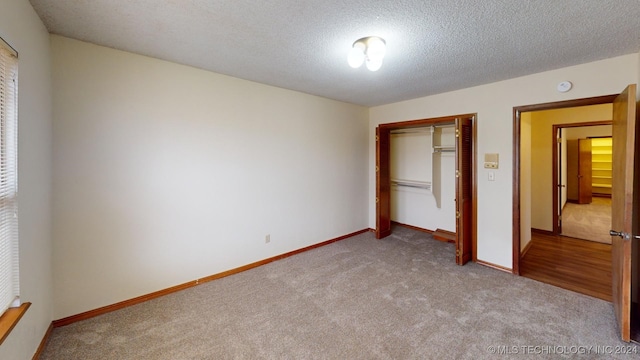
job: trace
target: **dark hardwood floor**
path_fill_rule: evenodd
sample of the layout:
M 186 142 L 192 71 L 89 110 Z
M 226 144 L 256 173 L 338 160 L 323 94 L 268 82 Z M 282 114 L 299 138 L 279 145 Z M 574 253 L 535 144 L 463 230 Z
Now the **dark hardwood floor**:
M 532 244 L 520 262 L 520 272 L 522 276 L 588 295 L 608 301 L 612 300 L 611 246 L 611 245 L 556 235 L 550 235 L 532 231 Z

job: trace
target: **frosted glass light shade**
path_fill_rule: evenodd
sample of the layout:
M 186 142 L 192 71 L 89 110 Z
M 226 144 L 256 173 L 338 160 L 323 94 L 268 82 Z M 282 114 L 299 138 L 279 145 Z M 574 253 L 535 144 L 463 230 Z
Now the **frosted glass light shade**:
M 367 59 L 366 61 L 366 65 L 367 69 L 373 72 L 377 71 L 381 68 L 382 64 L 382 59 L 378 60 Z
M 352 48 L 349 52 L 348 57 L 348 63 L 353 68 L 357 68 L 366 62 L 367 69 L 371 71 L 376 71 L 380 69 L 382 65 L 383 59 L 386 53 L 386 44 L 384 40 L 378 37 L 372 36 L 359 39 L 354 43 Z
M 348 61 L 349 65 L 353 68 L 357 68 L 361 66 L 365 60 L 365 55 L 364 51 L 365 49 L 364 44 L 354 44 L 353 48 L 350 51 L 348 57 Z
M 367 41 L 367 48 L 366 53 L 368 58 L 373 61 L 377 63 L 377 62 L 381 62 L 385 55 L 386 51 L 386 47 L 385 43 L 381 38 L 377 37 L 370 37 Z

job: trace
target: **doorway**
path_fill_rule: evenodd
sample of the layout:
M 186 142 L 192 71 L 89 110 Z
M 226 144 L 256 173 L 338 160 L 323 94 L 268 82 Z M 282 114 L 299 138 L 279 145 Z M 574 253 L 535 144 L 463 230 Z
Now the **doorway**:
M 551 190 L 553 194 L 553 206 L 550 211 L 553 215 L 553 234 L 610 244 L 611 240 L 608 232 L 611 227 L 612 148 L 612 125 L 611 120 L 574 123 L 552 124 L 553 142 L 553 182 Z M 591 109 L 596 118 L 606 115 L 600 113 L 612 111 L 607 103 Z
M 513 273 L 520 275 L 520 264 L 521 252 L 527 244 L 529 240 L 522 228 L 530 227 L 536 228 L 554 236 L 554 224 L 558 223 L 550 216 L 544 219 L 542 225 L 536 226 L 531 226 L 531 216 L 527 217 L 521 210 L 523 206 L 531 206 L 532 199 L 521 199 L 521 186 L 527 186 L 526 181 L 530 182 L 531 189 L 530 193 L 551 193 L 551 196 L 547 196 L 543 199 L 544 203 L 540 206 L 548 216 L 549 209 L 554 209 L 554 203 L 557 203 L 558 191 L 552 191 L 552 182 L 557 180 L 558 175 L 553 173 L 557 171 L 557 166 L 547 167 L 547 173 L 536 173 L 536 180 L 547 181 L 549 182 L 532 181 L 532 174 L 526 170 L 531 168 L 531 163 L 527 169 L 526 161 L 521 161 L 522 149 L 529 147 L 530 152 L 534 146 L 536 151 L 547 151 L 550 155 L 548 163 L 552 161 L 551 155 L 554 149 L 548 141 L 553 138 L 553 132 L 550 124 L 548 140 L 543 142 L 539 148 L 529 140 L 529 143 L 521 138 L 522 130 L 526 131 L 526 127 L 531 125 L 531 120 L 527 123 L 527 114 L 534 112 L 561 109 L 574 108 L 605 104 L 612 104 L 617 95 L 607 95 L 598 97 L 524 106 L 514 108 L 514 160 L 513 202 L 514 206 L 513 237 Z M 557 215 L 555 211 L 550 212 Z M 523 245 L 523 240 L 527 241 Z M 524 165 L 524 169 L 520 168 Z
M 379 240 L 391 234 L 391 148 L 390 136 L 392 131 L 416 129 L 431 126 L 435 127 L 449 125 L 453 126 L 455 130 L 455 136 L 452 145 L 437 143 L 437 138 L 433 137 L 432 143 L 434 154 L 447 150 L 455 151 L 455 206 L 456 228 L 455 234 L 456 258 L 456 263 L 462 265 L 471 260 L 476 261 L 476 173 L 476 141 L 475 114 L 461 115 L 383 124 L 379 125 L 376 130 L 376 236 Z M 432 190 L 437 199 L 438 185 L 435 181 L 431 186 Z
M 611 116 L 613 108 L 611 103 L 604 103 L 527 111 L 520 114 L 521 122 L 520 141 L 521 178 L 520 195 L 522 200 L 520 209 L 522 250 L 519 257 L 520 275 L 585 294 L 611 301 L 611 245 L 590 244 L 586 237 L 574 236 L 568 237 L 566 233 L 577 228 L 582 230 L 582 220 L 594 218 L 585 209 L 592 204 L 592 159 L 591 140 L 585 138 L 595 135 L 611 135 Z M 609 238 L 610 218 L 599 235 Z M 581 206 L 580 212 L 571 212 L 573 206 Z M 587 160 L 580 163 L 580 155 Z M 563 225 L 564 215 L 568 221 Z M 578 168 L 583 170 L 578 175 Z
M 611 247 L 612 301 L 613 308 L 622 340 L 630 341 L 630 334 L 638 334 L 632 325 L 637 317 L 634 313 L 637 308 L 638 272 L 637 268 L 638 254 L 637 247 L 632 239 L 640 239 L 638 232 L 640 225 L 640 195 L 634 189 L 640 188 L 640 161 L 636 155 L 640 149 L 640 143 L 636 142 L 635 135 L 639 128 L 636 93 L 637 88 L 636 84 L 630 84 L 619 94 L 583 99 L 518 107 L 514 108 L 514 131 L 513 222 L 513 272 L 521 275 L 521 233 L 523 229 L 521 218 L 521 145 L 522 113 L 546 109 L 553 109 L 611 103 L 613 104 L 612 118 L 614 143 L 613 148 L 612 204 L 611 231 L 612 243 Z

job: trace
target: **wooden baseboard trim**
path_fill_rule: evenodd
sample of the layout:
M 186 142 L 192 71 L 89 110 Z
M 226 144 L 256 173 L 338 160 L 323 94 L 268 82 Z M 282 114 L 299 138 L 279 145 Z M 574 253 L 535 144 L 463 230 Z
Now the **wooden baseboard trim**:
M 552 231 L 545 230 L 533 228 L 531 228 L 531 232 L 533 233 L 534 232 L 540 234 L 555 236 L 556 234 Z
M 530 240 L 521 252 L 520 258 L 524 257 L 527 252 L 531 247 L 533 243 L 533 240 Z
M 52 323 L 53 327 L 59 327 L 67 325 L 137 304 L 192 287 L 211 281 L 252 269 L 266 264 L 320 247 L 342 240 L 367 232 L 370 229 L 365 229 L 309 246 L 246 265 L 185 283 L 134 298 L 92 310 L 53 321 Z
M 476 262 L 477 263 L 481 265 L 485 266 L 498 270 L 512 274 L 513 272 L 513 270 L 509 268 L 508 268 L 478 259 Z
M 608 198 L 612 198 L 612 195 L 611 194 L 597 193 L 593 193 L 592 196 L 595 197 Z
M 51 333 L 53 329 L 53 321 L 49 326 L 42 339 L 38 348 L 33 356 L 32 360 L 38 360 L 40 357 L 50 337 Z
M 431 234 L 435 231 L 427 229 L 418 227 L 411 225 L 401 223 L 394 221 L 390 222 L 395 225 L 396 225 L 412 229 L 418 231 Z
M 456 233 L 438 228 L 433 234 L 433 238 L 440 241 L 451 243 L 455 243 L 456 241 Z

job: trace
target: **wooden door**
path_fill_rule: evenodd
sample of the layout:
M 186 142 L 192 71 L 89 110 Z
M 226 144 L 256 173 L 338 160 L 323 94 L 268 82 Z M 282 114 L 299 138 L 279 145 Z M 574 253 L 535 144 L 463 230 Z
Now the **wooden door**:
M 635 132 L 637 124 L 636 113 L 636 84 L 627 87 L 615 100 L 613 104 L 613 143 L 612 216 L 612 268 L 613 306 L 622 340 L 630 341 L 631 299 L 631 242 L 633 238 L 634 223 L 638 225 L 638 199 L 634 199 L 634 176 L 638 170 L 638 164 L 634 162 L 635 140 Z
M 592 148 L 591 139 L 579 139 L 578 144 L 579 151 L 578 172 L 578 204 L 590 204 L 592 201 Z
M 568 158 L 567 154 L 562 154 L 562 135 L 563 129 L 559 127 L 555 128 L 556 129 L 555 134 L 555 146 L 556 153 L 555 157 L 556 169 L 556 175 L 555 179 L 556 183 L 556 196 L 554 200 L 555 213 L 554 220 L 554 228 L 553 232 L 556 234 L 562 234 L 562 223 L 563 195 L 567 190 L 565 182 L 569 179 L 563 179 L 563 169 L 567 169 L 567 164 L 565 163 Z M 564 177 L 568 177 L 567 172 Z M 562 161 L 563 157 L 566 161 Z M 566 199 L 568 199 L 567 195 Z
M 465 265 L 472 257 L 472 217 L 471 215 L 472 207 L 472 124 L 473 118 L 456 118 L 456 215 L 456 263 L 459 265 Z
M 579 199 L 579 169 L 579 144 L 578 140 L 567 140 L 567 162 L 566 166 L 567 176 L 567 200 L 569 201 L 578 203 Z
M 390 178 L 390 130 L 377 127 L 376 130 L 376 211 L 376 238 L 381 239 L 391 234 Z

